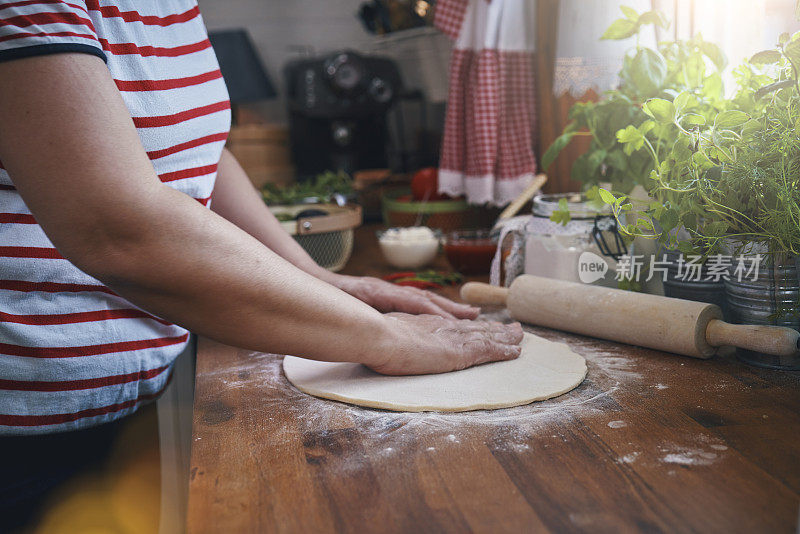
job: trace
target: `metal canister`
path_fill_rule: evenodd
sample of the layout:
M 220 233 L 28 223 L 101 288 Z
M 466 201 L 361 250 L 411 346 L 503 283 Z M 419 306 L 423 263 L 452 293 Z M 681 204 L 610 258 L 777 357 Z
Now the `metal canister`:
M 800 330 L 800 257 L 783 254 L 764 254 L 758 261 L 758 271 L 749 277 L 731 276 L 724 282 L 730 319 L 733 323 L 784 326 Z M 741 349 L 737 349 L 738 358 L 754 366 L 788 370 L 800 370 L 800 350 L 788 357 L 779 357 Z
M 668 263 L 663 283 L 664 296 L 718 305 L 723 311 L 724 318 L 729 319 L 724 280 L 720 278 L 716 280 L 710 278 L 704 266 L 701 267 L 697 278 L 685 276 L 685 272 L 681 272 L 681 267 L 684 263 L 681 252 L 662 250 L 659 254 L 659 258 L 664 258 Z

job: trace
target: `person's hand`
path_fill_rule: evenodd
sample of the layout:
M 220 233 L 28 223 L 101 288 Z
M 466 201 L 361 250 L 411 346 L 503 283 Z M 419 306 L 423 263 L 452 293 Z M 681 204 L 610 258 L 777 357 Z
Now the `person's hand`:
M 376 360 L 365 364 L 378 373 L 390 375 L 432 374 L 453 371 L 492 361 L 516 359 L 520 354 L 523 332 L 520 323 L 504 324 L 493 322 L 449 319 L 431 315 L 413 315 L 395 313 L 387 315 L 389 338 Z
M 447 318 L 466 319 L 476 319 L 479 313 L 479 308 L 454 302 L 433 292 L 411 287 L 399 286 L 376 278 L 366 277 L 338 276 L 333 283 L 344 291 L 384 313 L 395 312 L 436 315 Z

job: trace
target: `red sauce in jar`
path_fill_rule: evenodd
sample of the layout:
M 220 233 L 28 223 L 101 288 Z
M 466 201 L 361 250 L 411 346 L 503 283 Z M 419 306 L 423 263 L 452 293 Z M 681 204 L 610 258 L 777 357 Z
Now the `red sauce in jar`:
M 484 232 L 462 232 L 448 235 L 444 247 L 445 254 L 453 269 L 463 274 L 472 275 L 488 274 L 497 248 L 497 241 L 491 238 Z

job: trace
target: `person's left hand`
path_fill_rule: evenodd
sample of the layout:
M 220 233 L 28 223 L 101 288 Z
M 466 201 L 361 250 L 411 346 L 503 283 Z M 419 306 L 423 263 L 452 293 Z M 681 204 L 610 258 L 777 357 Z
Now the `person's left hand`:
M 334 283 L 339 288 L 384 313 L 395 312 L 400 312 L 412 314 L 429 314 L 448 318 L 467 319 L 474 319 L 478 317 L 479 308 L 457 303 L 430 291 L 404 286 L 400 286 L 375 278 L 338 275 Z

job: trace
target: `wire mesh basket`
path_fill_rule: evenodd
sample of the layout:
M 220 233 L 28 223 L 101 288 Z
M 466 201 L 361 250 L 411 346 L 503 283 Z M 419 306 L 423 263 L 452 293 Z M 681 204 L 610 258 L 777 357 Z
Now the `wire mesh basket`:
M 354 229 L 360 225 L 362 220 L 362 211 L 359 205 L 340 206 L 332 204 L 288 205 L 269 206 L 271 210 L 281 222 L 282 227 L 300 244 L 317 264 L 335 273 L 344 267 L 352 254 L 354 239 Z

